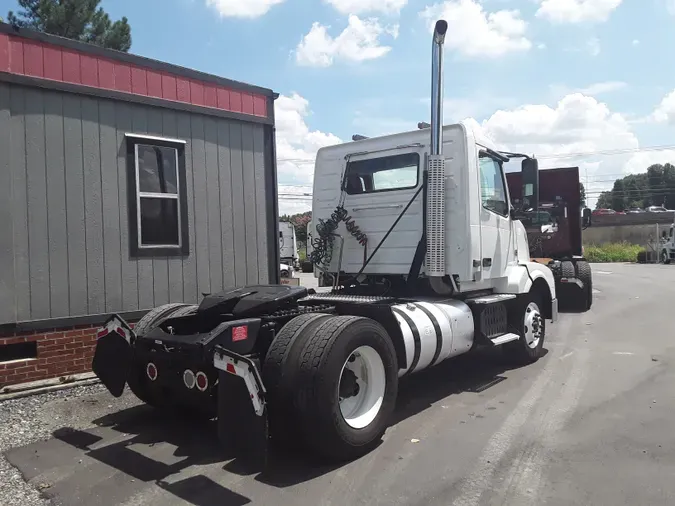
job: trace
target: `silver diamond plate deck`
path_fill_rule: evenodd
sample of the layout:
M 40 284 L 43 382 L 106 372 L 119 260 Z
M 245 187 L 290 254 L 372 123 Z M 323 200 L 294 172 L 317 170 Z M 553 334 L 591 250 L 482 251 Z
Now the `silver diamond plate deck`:
M 316 294 L 312 294 L 299 300 L 299 302 L 308 301 L 344 302 L 367 303 L 375 303 L 391 301 L 395 299 L 390 297 L 376 296 L 345 295 L 341 294 L 326 294 L 318 293 Z

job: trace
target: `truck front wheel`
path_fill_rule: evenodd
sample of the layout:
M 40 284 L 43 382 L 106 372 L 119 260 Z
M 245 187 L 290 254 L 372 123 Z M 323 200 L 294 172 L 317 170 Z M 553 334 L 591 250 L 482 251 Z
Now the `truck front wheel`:
M 368 318 L 352 316 L 337 316 L 328 320 L 318 327 L 305 346 L 300 358 L 295 400 L 308 446 L 331 460 L 351 460 L 369 452 L 378 444 L 388 425 L 395 406 L 398 389 L 398 365 L 395 350 L 391 339 L 382 325 Z

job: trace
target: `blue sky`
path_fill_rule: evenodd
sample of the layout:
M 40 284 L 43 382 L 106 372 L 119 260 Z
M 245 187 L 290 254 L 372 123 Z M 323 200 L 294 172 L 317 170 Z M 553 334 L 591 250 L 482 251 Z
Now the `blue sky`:
M 675 67 L 666 48 L 675 47 L 675 0 L 173 0 L 103 0 L 102 5 L 114 19 L 127 15 L 132 27 L 133 53 L 268 87 L 283 95 L 276 107 L 279 121 L 279 177 L 287 192 L 308 191 L 296 185 L 311 184 L 312 158 L 318 146 L 349 139 L 353 133 L 373 135 L 415 128 L 416 123 L 429 118 L 430 23 L 441 16 L 449 20 L 445 76 L 446 122 L 473 118 L 500 146 L 542 154 L 542 166 L 579 165 L 592 194 L 605 188 L 621 173 L 644 171 L 650 163 L 675 160 L 675 151 L 639 151 L 648 146 L 675 144 L 675 98 L 663 100 L 675 89 Z M 309 202 L 285 200 L 283 210 L 307 209 Z M 17 7 L 15 0 L 0 0 L 0 16 Z M 629 153 L 597 154 L 627 148 Z M 572 158 L 568 153 L 596 153 Z

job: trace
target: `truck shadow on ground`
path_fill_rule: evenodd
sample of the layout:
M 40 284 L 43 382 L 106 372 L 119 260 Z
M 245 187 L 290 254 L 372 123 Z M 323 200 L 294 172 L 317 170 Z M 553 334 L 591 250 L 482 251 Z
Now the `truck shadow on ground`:
M 218 504 L 224 506 L 240 506 L 250 503 L 250 499 L 228 489 L 204 475 L 193 476 L 169 483 L 167 479 L 178 478 L 192 466 L 213 466 L 215 476 L 223 470 L 242 476 L 250 476 L 258 482 L 274 487 L 283 488 L 306 482 L 336 470 L 341 466 L 323 464 L 314 460 L 301 450 L 297 452 L 282 451 L 272 446 L 265 469 L 253 467 L 246 461 L 235 457 L 232 451 L 217 444 L 217 430 L 215 421 L 199 421 L 186 417 L 168 416 L 143 404 L 96 419 L 92 422 L 105 430 L 104 437 L 94 434 L 102 429 L 84 431 L 68 428 L 55 431 L 54 437 L 85 452 L 86 456 L 122 472 L 139 481 L 154 484 L 195 506 Z M 480 393 L 506 379 L 503 373 L 520 367 L 508 361 L 498 348 L 454 358 L 400 382 L 398 400 L 393 425 L 424 411 L 437 402 L 450 396 L 466 392 Z M 145 451 L 146 455 L 136 450 L 155 446 L 175 446 L 170 464 L 154 459 L 152 450 Z M 107 432 L 114 441 L 106 445 Z M 160 452 L 166 461 L 166 450 Z

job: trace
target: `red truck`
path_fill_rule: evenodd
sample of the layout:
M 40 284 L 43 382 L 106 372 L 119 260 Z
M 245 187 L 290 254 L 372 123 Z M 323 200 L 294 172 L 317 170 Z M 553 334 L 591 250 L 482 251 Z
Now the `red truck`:
M 583 255 L 582 230 L 591 225 L 591 210 L 582 206 L 578 166 L 537 171 L 531 174 L 522 172 L 506 173 L 507 182 L 515 213 L 525 226 L 530 246 L 530 254 L 533 260 L 548 265 L 554 273 L 556 288 L 561 307 L 586 311 L 591 308 L 593 296 L 591 268 L 588 262 Z M 538 185 L 534 185 L 527 177 L 538 177 Z M 532 195 L 527 189 L 538 188 L 538 194 Z

